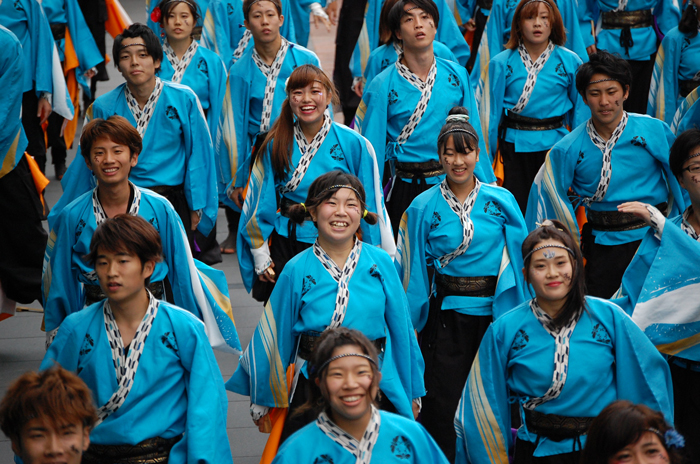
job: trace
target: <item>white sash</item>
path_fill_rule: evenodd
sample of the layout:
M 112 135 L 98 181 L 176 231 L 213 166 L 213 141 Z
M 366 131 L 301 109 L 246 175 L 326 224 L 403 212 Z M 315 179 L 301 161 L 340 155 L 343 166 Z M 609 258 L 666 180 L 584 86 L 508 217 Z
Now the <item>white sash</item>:
M 315 255 L 334 280 L 338 283 L 338 286 L 334 311 L 328 328 L 336 328 L 342 325 L 346 312 L 350 296 L 349 287 L 349 281 L 352 277 L 358 264 L 362 248 L 362 242 L 356 238 L 354 245 L 350 253 L 347 258 L 342 271 L 337 265 L 327 254 L 319 244 L 317 239 L 313 246 L 313 251 Z
M 322 432 L 353 455 L 356 459 L 355 464 L 368 464 L 371 462 L 372 452 L 377 441 L 381 422 L 381 416 L 376 408 L 372 406 L 372 412 L 369 424 L 363 435 L 362 440 L 358 442 L 357 440 L 335 424 L 328 416 L 325 411 L 320 414 L 316 420 L 316 424 Z
M 547 332 L 555 339 L 554 371 L 553 376 L 552 383 L 548 390 L 542 397 L 532 398 L 522 405 L 523 407 L 532 410 L 537 406 L 557 398 L 563 389 L 567 378 L 569 359 L 569 351 L 570 339 L 582 313 L 581 309 L 576 313 L 566 325 L 557 329 L 554 326 L 552 318 L 542 310 L 535 299 L 530 300 L 530 307 L 534 314 Z
M 528 74 L 526 82 L 521 95 L 517 103 L 510 111 L 518 114 L 521 113 L 528 103 L 530 99 L 535 86 L 537 79 L 539 73 L 546 63 L 554 49 L 554 44 L 550 41 L 547 47 L 534 63 L 533 62 L 523 43 L 520 43 L 518 50 L 521 59 L 527 70 Z
M 129 108 L 137 123 L 137 130 L 141 136 L 143 138 L 151 118 L 153 115 L 155 106 L 161 94 L 164 85 L 160 78 L 156 77 L 156 83 L 153 91 L 142 111 L 141 110 L 136 99 L 131 92 L 128 86 L 125 86 L 125 95 Z
M 294 129 L 294 137 L 302 155 L 298 165 L 295 169 L 291 179 L 283 186 L 278 189 L 280 195 L 295 191 L 304 177 L 309 167 L 311 161 L 318 150 L 323 143 L 331 128 L 331 119 L 325 112 L 323 125 L 319 131 L 314 137 L 311 142 L 308 142 L 299 124 L 295 122 Z
M 449 187 L 446 178 L 440 185 L 440 189 L 443 197 L 455 214 L 460 218 L 460 222 L 463 228 L 463 233 L 462 242 L 456 250 L 438 259 L 440 268 L 446 267 L 452 260 L 461 255 L 469 248 L 474 234 L 474 226 L 473 221 L 469 218 L 479 192 L 481 183 L 476 177 L 474 177 L 475 183 L 473 190 L 470 192 L 463 205 L 454 194 Z
M 135 377 L 148 334 L 149 334 L 158 311 L 159 303 L 149 291 L 149 305 L 145 315 L 138 327 L 130 346 L 128 354 L 126 352 L 119 329 L 116 323 L 108 301 L 105 301 L 103 308 L 105 327 L 112 353 L 112 358 L 117 377 L 118 387 L 106 404 L 98 409 L 98 419 L 96 427 L 110 415 L 118 410 L 125 401 L 133 386 Z
M 186 51 L 181 60 L 179 59 L 169 43 L 166 39 L 163 45 L 163 51 L 166 57 L 174 69 L 174 74 L 171 82 L 180 83 L 186 70 L 195 54 L 199 45 L 194 39 Z
M 253 50 L 252 56 L 255 63 L 260 70 L 266 77 L 266 83 L 262 108 L 260 128 L 260 132 L 269 130 L 271 123 L 271 117 L 274 95 L 277 83 L 277 79 L 281 70 L 283 64 L 289 47 L 288 41 L 281 37 L 281 45 L 271 66 L 267 65 L 261 58 L 256 49 Z
M 591 141 L 603 152 L 603 164 L 601 172 L 601 177 L 595 193 L 593 197 L 585 198 L 582 200 L 587 206 L 592 202 L 597 202 L 602 201 L 606 194 L 609 187 L 612 172 L 611 159 L 612 151 L 626 127 L 628 119 L 627 112 L 623 112 L 622 119 L 607 142 L 598 134 L 593 124 L 592 119 L 589 119 L 587 123 L 587 131 Z
M 423 116 L 426 110 L 431 97 L 436 78 L 437 67 L 435 58 L 428 75 L 426 82 L 424 82 L 401 63 L 402 55 L 399 55 L 395 65 L 400 75 L 421 92 L 421 97 L 415 109 L 406 124 L 397 138 L 396 143 L 400 145 L 404 144 L 416 128 Z

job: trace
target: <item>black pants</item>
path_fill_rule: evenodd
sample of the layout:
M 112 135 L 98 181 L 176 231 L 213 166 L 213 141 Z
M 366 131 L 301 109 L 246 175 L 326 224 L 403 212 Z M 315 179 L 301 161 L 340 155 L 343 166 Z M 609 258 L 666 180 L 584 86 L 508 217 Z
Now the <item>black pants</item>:
M 697 463 L 700 459 L 700 423 L 697 421 L 700 416 L 700 397 L 697 395 L 700 390 L 700 372 L 684 367 L 679 366 L 672 362 L 669 362 L 673 384 L 675 425 L 678 431 L 684 436 L 686 445 L 684 451 L 686 454 L 687 462 Z
M 455 456 L 456 435 L 453 419 L 470 370 L 482 339 L 492 320 L 492 316 L 476 316 L 461 314 L 455 311 L 441 309 L 442 301 L 438 298 L 431 298 L 428 320 L 422 333 L 421 348 L 425 363 L 425 385 L 427 393 L 422 401 L 421 422 L 438 444 L 450 462 L 454 462 Z
M 503 160 L 504 172 L 504 178 L 503 187 L 510 191 L 514 195 L 524 216 L 527 207 L 529 193 L 536 175 L 546 158 L 547 150 L 535 152 L 526 152 L 520 153 L 516 152 L 513 143 L 506 142 L 501 140 L 499 143 L 499 149 Z M 533 137 L 537 137 L 537 132 L 533 132 Z
M 641 240 L 619 245 L 606 245 L 596 244 L 589 226 L 584 226 L 582 241 L 582 249 L 583 255 L 586 259 L 585 276 L 587 294 L 592 296 L 609 299 L 619 289 L 624 273 L 639 247 Z
M 48 146 L 51 147 L 52 163 L 54 166 L 62 164 L 65 165 L 66 157 L 66 151 L 67 149 L 64 137 L 61 134 L 61 129 L 65 118 L 54 112 L 49 116 L 47 132 Z
M 646 114 L 648 98 L 652 76 L 655 61 L 656 53 L 649 60 L 639 61 L 631 60 L 627 60 L 630 66 L 633 77 L 628 98 L 623 105 L 625 111 L 642 114 Z
M 517 439 L 515 446 L 515 454 L 513 464 L 580 464 L 581 451 L 578 450 L 567 453 L 541 457 L 534 457 L 533 455 L 536 448 L 535 444 L 525 440 Z
M 42 171 L 45 172 L 46 158 L 46 149 L 44 133 L 40 123 L 40 119 L 37 115 L 39 98 L 36 95 L 35 90 L 24 92 L 22 100 L 22 123 L 28 142 L 26 152 L 33 156 Z
M 467 70 L 470 74 L 474 66 L 479 49 L 479 45 L 488 20 L 488 16 L 486 16 L 482 13 L 481 8 L 477 6 L 476 11 L 475 18 L 476 27 L 474 31 L 473 40 L 471 47 L 471 54 L 466 66 Z
M 407 183 L 396 176 L 393 184 L 390 198 L 386 203 L 386 209 L 390 219 L 394 234 L 395 241 L 397 239 L 402 216 L 405 211 L 410 205 L 413 200 L 421 193 L 429 189 L 432 185 L 427 184 L 424 178 L 414 178 Z
M 36 190 L 26 157 L 18 153 L 22 158 L 15 168 L 0 179 L 0 280 L 3 290 L 10 299 L 27 304 L 37 300 L 41 301 L 41 288 L 43 257 L 47 242 L 47 232 L 42 228 L 43 210 L 40 198 Z
M 333 76 L 334 84 L 339 94 L 345 124 L 350 126 L 361 99 L 351 90 L 353 77 L 349 67 L 350 61 L 362 27 L 367 0 L 352 0 L 343 2 L 340 11 L 336 39 L 336 47 Z
M 286 265 L 286 263 L 299 253 L 309 248 L 313 244 L 297 241 L 294 233 L 289 233 L 290 237 L 284 237 L 273 231 L 270 237 L 270 252 L 271 258 L 275 266 L 274 271 L 277 277 L 279 276 Z M 255 299 L 266 304 L 276 284 L 268 282 L 264 282 L 256 278 L 252 288 L 251 296 Z M 295 230 L 295 226 L 291 228 Z

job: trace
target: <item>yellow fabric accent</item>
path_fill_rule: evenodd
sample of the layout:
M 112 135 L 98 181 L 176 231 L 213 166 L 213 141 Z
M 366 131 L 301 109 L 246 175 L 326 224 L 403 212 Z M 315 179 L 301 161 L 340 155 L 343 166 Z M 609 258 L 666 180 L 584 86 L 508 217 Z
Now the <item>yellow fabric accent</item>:
M 470 375 L 468 382 L 470 401 L 475 414 L 475 421 L 485 448 L 489 456 L 490 463 L 495 464 L 508 464 L 508 459 L 506 442 L 501 432 L 490 405 L 489 405 L 481 374 L 479 353 L 477 353 Z
M 21 127 L 17 133 L 13 142 L 10 147 L 0 168 L 0 178 L 3 177 L 14 169 L 15 165 L 16 154 L 17 148 L 21 133 Z
M 214 21 L 213 16 L 210 10 L 207 10 L 204 20 L 203 25 L 203 30 L 207 31 L 207 35 L 211 38 L 214 48 L 215 52 L 220 55 L 218 44 L 216 38 L 216 30 Z
M 578 246 L 580 246 L 580 234 L 574 216 L 568 211 L 568 199 L 564 200 L 558 194 L 551 164 L 551 149 L 547 154 L 544 164 L 545 168 L 542 181 L 544 190 L 548 196 L 555 211 L 556 218 L 565 225 L 573 236 Z
M 700 334 L 696 334 L 694 335 L 677 341 L 672 343 L 664 344 L 656 346 L 658 350 L 662 353 L 669 355 L 675 355 L 700 343 Z
M 355 130 L 360 132 L 361 134 L 363 120 L 366 114 L 367 108 L 366 104 L 363 99 L 359 105 L 356 112 L 355 118 L 356 126 Z
M 288 407 L 289 403 L 288 396 L 288 391 L 286 381 L 286 372 L 281 359 L 277 337 L 277 329 L 273 311 L 269 300 L 266 305 L 258 327 L 260 336 L 267 356 L 270 369 L 270 388 L 276 407 Z
M 665 97 L 664 74 L 665 51 L 663 46 L 659 46 L 655 63 L 655 67 L 661 71 L 657 82 L 656 107 L 656 112 L 654 117 L 663 121 L 665 112 Z M 653 81 L 651 85 L 655 85 Z
M 411 254 L 409 234 L 407 228 L 407 218 L 408 212 L 403 213 L 400 223 L 400 228 L 398 236 L 399 240 L 397 253 L 401 256 L 401 263 L 403 271 L 402 280 L 404 292 L 407 292 L 410 283 L 411 261 Z
M 199 276 L 201 277 L 207 288 L 219 306 L 229 317 L 235 326 L 235 321 L 233 316 L 231 303 L 230 298 L 223 294 L 212 280 L 202 273 L 198 271 Z
M 256 249 L 262 247 L 265 241 L 262 235 L 262 232 L 258 224 L 256 217 L 257 205 L 255 211 L 250 211 L 248 214 L 251 219 L 246 226 L 246 230 L 251 240 L 252 248 Z M 258 161 L 254 165 L 251 174 L 251 178 L 247 185 L 252 185 L 261 186 L 264 179 L 264 171 L 262 159 L 258 157 Z

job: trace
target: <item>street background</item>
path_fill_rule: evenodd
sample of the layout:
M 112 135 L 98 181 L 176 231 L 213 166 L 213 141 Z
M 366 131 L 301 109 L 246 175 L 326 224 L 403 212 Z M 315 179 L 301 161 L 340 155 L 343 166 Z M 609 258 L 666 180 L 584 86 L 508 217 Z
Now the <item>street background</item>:
M 38 369 L 45 352 L 45 333 L 40 330 L 43 315 L 39 301 L 25 306 L 15 316 L 0 322 L 0 395 L 4 395 L 11 382 L 24 372 Z M 260 433 L 252 421 L 249 412 L 249 399 L 227 391 L 229 401 L 227 431 L 235 464 L 249 464 L 258 463 L 268 435 Z M 223 255 L 223 262 L 213 266 L 224 271 L 227 277 L 235 321 L 243 349 L 248 344 L 262 311 L 262 305 L 248 295 L 241 281 L 236 255 Z M 312 25 L 309 46 L 319 56 L 324 70 L 332 77 L 335 48 L 335 27 L 328 33 L 325 28 L 316 30 Z M 145 22 L 146 17 L 144 0 L 120 0 L 133 22 Z M 55 204 L 62 193 L 60 182 L 56 181 L 52 165 L 47 161 L 47 176 L 51 181 L 46 189 L 45 196 L 49 205 Z M 237 357 L 225 353 L 215 352 L 225 382 L 230 378 L 238 364 Z M 112 62 L 107 65 L 111 81 L 98 83 L 97 97 L 121 84 L 123 79 Z M 9 439 L 0 433 L 0 464 L 12 464 L 13 456 Z M 218 238 L 222 242 L 227 235 L 225 214 L 219 209 Z M 73 160 L 81 131 L 78 131 L 73 149 L 69 150 L 67 163 Z M 111 55 L 112 38 L 107 35 L 107 51 Z

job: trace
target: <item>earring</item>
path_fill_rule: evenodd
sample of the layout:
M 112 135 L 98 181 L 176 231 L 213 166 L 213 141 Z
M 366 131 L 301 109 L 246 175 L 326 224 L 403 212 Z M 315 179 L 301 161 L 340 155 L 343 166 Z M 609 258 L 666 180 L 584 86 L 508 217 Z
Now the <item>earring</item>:
M 162 37 L 160 38 L 165 38 L 166 35 L 164 30 L 161 30 L 160 36 Z

